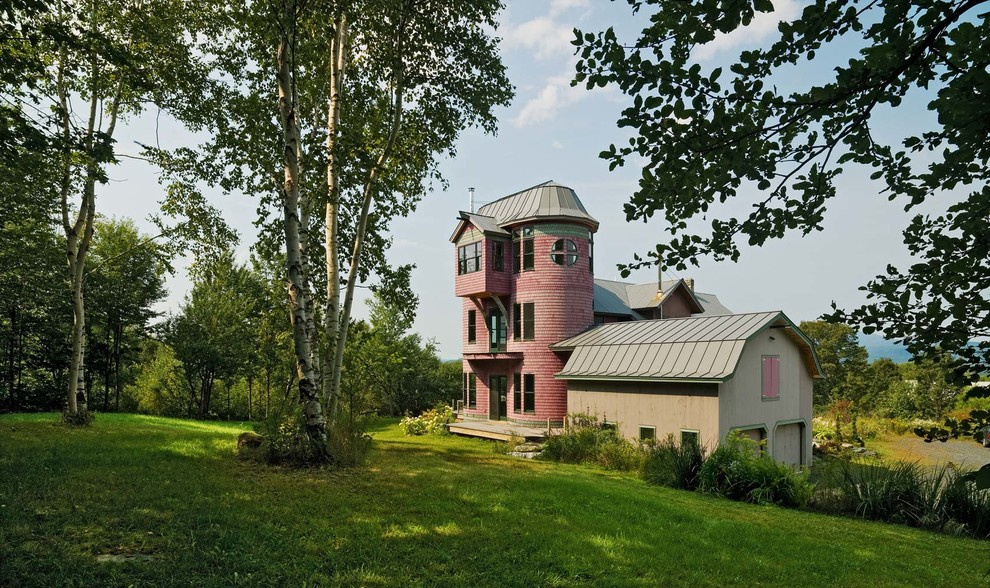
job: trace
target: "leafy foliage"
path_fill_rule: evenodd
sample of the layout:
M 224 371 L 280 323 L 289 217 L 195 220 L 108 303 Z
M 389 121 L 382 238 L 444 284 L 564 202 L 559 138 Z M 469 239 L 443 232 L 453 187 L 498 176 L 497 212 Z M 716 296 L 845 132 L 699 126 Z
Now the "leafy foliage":
M 445 434 L 447 431 L 445 425 L 453 421 L 453 411 L 450 406 L 443 404 L 439 404 L 433 408 L 424 412 L 418 416 L 406 416 L 399 423 L 400 430 L 407 436 L 412 436 L 428 434 L 436 435 Z
M 977 373 L 990 367 L 990 239 L 985 227 L 990 213 L 990 170 L 984 163 L 990 158 L 986 47 L 990 41 L 990 13 L 982 10 L 982 1 L 815 0 L 805 6 L 800 18 L 779 24 L 779 34 L 768 48 L 743 51 L 727 70 L 700 62 L 697 51 L 723 34 L 745 30 L 757 14 L 774 11 L 772 1 L 758 0 L 730 3 L 627 0 L 631 8 L 648 22 L 635 40 L 620 39 L 613 28 L 598 33 L 575 31 L 578 60 L 575 82 L 591 87 L 613 85 L 633 100 L 617 123 L 634 131 L 628 145 L 612 145 L 600 154 L 613 168 L 646 159 L 638 189 L 624 208 L 629 221 L 663 215 L 673 237 L 623 269 L 623 273 L 650 263 L 683 269 L 703 256 L 738 261 L 741 243 L 758 247 L 789 232 L 807 233 L 823 229 L 827 206 L 836 193 L 835 180 L 850 165 L 868 169 L 872 179 L 883 183 L 879 192 L 910 211 L 935 200 L 946 202 L 941 213 L 916 212 L 903 233 L 905 246 L 916 261 L 906 269 L 888 265 L 885 272 L 862 287 L 870 302 L 849 312 L 837 310 L 831 316 L 902 342 L 918 357 L 939 349 L 959 357 L 961 367 Z M 875 119 L 911 100 L 924 100 L 937 120 L 931 128 L 899 115 L 903 137 L 884 138 L 875 133 Z M 837 52 L 841 55 L 829 80 L 790 90 L 806 69 L 820 77 L 825 69 L 811 62 Z M 695 218 L 710 219 L 710 233 L 696 233 L 687 223 Z M 748 205 L 748 216 L 732 216 L 722 213 L 739 204 Z
M 614 427 L 607 427 L 598 420 L 597 416 L 583 413 L 576 413 L 567 415 L 570 424 L 565 431 L 546 437 L 541 458 L 567 463 L 582 463 L 595 464 L 608 469 L 624 471 L 637 470 L 643 455 L 640 449 L 618 434 Z
M 771 503 L 783 506 L 797 507 L 802 506 L 810 500 L 813 488 L 806 474 L 797 472 L 788 465 L 778 462 L 761 450 L 755 441 L 737 434 L 730 434 L 728 438 L 717 447 L 702 465 L 698 478 L 698 487 L 700 491 L 742 501 L 756 503 Z

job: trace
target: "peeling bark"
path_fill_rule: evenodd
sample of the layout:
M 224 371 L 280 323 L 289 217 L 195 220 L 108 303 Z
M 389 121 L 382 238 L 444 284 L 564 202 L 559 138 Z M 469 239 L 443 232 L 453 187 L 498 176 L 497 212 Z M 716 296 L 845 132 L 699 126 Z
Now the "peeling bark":
M 306 327 L 308 323 L 305 300 L 305 278 L 300 239 L 300 195 L 298 158 L 300 137 L 297 119 L 297 104 L 294 99 L 295 93 L 294 63 L 292 54 L 296 32 L 296 3 L 292 0 L 282 0 L 282 26 L 276 54 L 279 115 L 283 133 L 284 155 L 284 181 L 281 194 L 284 220 L 283 224 L 286 242 L 288 289 L 299 393 L 299 400 L 303 407 L 308 434 L 319 450 L 325 452 L 326 434 L 325 422 L 313 368 L 310 341 Z

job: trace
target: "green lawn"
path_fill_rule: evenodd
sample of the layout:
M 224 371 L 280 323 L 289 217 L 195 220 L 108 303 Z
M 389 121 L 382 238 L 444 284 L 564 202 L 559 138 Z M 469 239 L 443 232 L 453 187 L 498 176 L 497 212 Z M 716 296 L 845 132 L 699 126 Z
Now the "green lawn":
M 744 504 L 646 485 L 634 477 L 589 468 L 520 460 L 496 454 L 487 442 L 452 437 L 404 438 L 392 422 L 374 430 L 375 446 L 366 468 L 339 473 L 282 471 L 237 459 L 234 438 L 246 426 L 126 415 L 100 415 L 93 427 L 76 431 L 57 424 L 57 414 L 0 416 L 0 586 L 211 585 L 301 586 L 343 585 L 562 586 L 778 585 L 783 586 L 986 586 L 990 543 L 923 532 L 909 528 Z M 138 555 L 130 561 L 100 562 L 107 555 Z

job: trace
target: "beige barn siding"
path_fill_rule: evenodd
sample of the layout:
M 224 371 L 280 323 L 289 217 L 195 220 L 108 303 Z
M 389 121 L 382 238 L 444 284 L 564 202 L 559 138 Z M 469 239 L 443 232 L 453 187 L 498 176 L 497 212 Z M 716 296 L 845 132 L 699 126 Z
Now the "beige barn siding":
M 671 433 L 679 440 L 681 429 L 700 431 L 699 439 L 706 446 L 713 449 L 719 438 L 718 399 L 716 385 L 679 384 L 648 382 L 594 381 L 571 380 L 568 384 L 568 413 L 589 413 L 618 424 L 620 434 L 627 438 L 638 439 L 640 426 L 655 426 L 658 439 Z
M 797 345 L 779 329 L 768 329 L 754 336 L 747 342 L 733 377 L 720 386 L 719 421 L 720 438 L 724 438 L 732 429 L 765 426 L 768 443 L 767 450 L 774 456 L 774 430 L 779 424 L 800 419 L 805 423 L 805 432 L 802 442 L 806 462 L 811 454 L 811 439 L 810 430 L 812 418 L 812 381 Z M 762 400 L 762 358 L 765 354 L 780 356 L 780 377 L 779 400 Z

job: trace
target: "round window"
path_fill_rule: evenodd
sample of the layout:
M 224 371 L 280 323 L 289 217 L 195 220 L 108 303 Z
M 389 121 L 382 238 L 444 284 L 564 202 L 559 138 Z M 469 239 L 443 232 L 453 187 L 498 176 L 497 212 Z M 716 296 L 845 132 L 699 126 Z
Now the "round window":
M 570 266 L 576 264 L 578 257 L 578 250 L 577 246 L 573 241 L 566 239 L 560 239 L 554 242 L 551 251 L 551 259 L 555 264 Z

